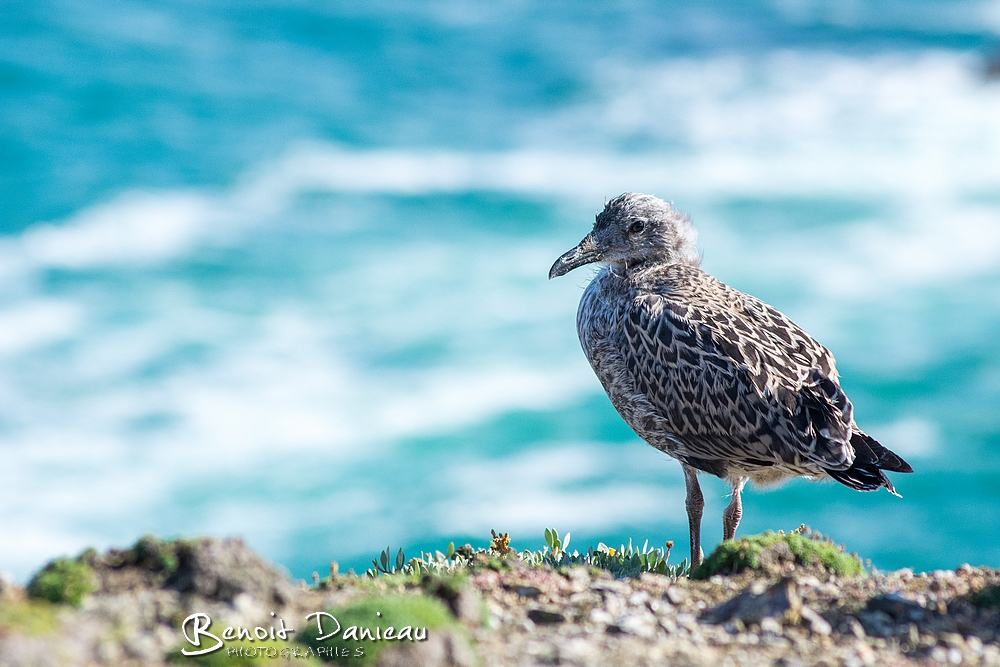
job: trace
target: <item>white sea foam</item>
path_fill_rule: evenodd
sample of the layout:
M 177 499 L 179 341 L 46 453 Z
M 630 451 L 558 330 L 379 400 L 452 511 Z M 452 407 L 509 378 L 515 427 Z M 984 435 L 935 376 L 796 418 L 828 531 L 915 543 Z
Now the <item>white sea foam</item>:
M 115 264 L 130 264 L 170 258 L 186 252 L 197 237 L 213 219 L 213 201 L 209 198 L 185 192 L 158 194 L 133 193 L 83 211 L 78 215 L 59 224 L 44 224 L 31 227 L 19 238 L 26 256 L 43 266 L 77 268 Z
M 457 531 L 483 535 L 492 527 L 498 526 L 525 534 L 534 535 L 551 526 L 572 526 L 574 530 L 600 530 L 624 523 L 655 523 L 663 520 L 663 515 L 650 514 L 650 508 L 682 508 L 684 495 L 680 468 L 664 465 L 665 474 L 676 473 L 670 485 L 607 481 L 599 484 L 580 484 L 589 480 L 599 479 L 608 466 L 627 476 L 631 464 L 648 465 L 652 450 L 641 457 L 616 456 L 604 448 L 574 443 L 568 446 L 540 447 L 503 460 L 457 466 L 450 471 L 451 482 L 456 488 L 456 497 L 463 498 L 462 504 L 444 503 L 438 512 L 438 529 L 442 534 Z
M 34 299 L 5 310 L 0 310 L 0 356 L 23 353 L 37 347 L 46 345 L 55 341 L 68 338 L 77 332 L 81 323 L 81 310 L 77 305 L 70 302 L 42 297 Z
M 315 280 L 241 310 L 218 307 L 214 290 L 175 275 L 159 276 L 123 318 L 117 307 L 130 291 L 83 282 L 50 295 L 36 278 L 43 269 L 83 270 L 158 267 L 213 244 L 259 253 L 271 250 L 251 230 L 280 227 L 304 193 L 421 194 L 493 191 L 572 202 L 573 211 L 598 208 L 606 196 L 639 189 L 673 198 L 699 221 L 699 210 L 737 197 L 878 200 L 878 211 L 830 229 L 744 234 L 738 220 L 708 219 L 709 264 L 802 285 L 802 303 L 880 303 L 904 293 L 917 300 L 925 286 L 995 275 L 1000 267 L 1000 88 L 978 81 L 966 57 L 940 53 L 872 58 L 787 53 L 757 62 L 732 58 L 673 61 L 635 70 L 605 64 L 596 76 L 597 97 L 523 129 L 524 149 L 491 154 L 452 151 L 354 150 L 320 143 L 300 144 L 277 162 L 254 169 L 230 189 L 131 193 L 4 241 L 3 268 L 25 278 L 0 311 L 0 409 L 5 419 L 0 461 L 10 483 L 0 488 L 0 561 L 22 578 L 46 556 L 131 540 L 140 532 L 242 531 L 279 544 L 272 529 L 252 531 L 254 518 L 304 510 L 299 500 L 272 510 L 267 502 L 213 498 L 213 516 L 182 516 L 177 495 L 186 489 L 212 487 L 230 473 L 256 479 L 276 466 L 275 458 L 327 454 L 346 467 L 392 452 L 401 439 L 451 431 L 515 410 L 556 408 L 600 389 L 573 341 L 573 313 L 582 278 L 544 285 L 548 262 L 584 233 L 587 220 L 567 239 L 563 228 L 490 241 L 488 248 L 448 238 L 401 248 L 392 237 L 407 221 L 388 221 L 388 238 L 376 248 L 346 247 Z M 621 464 L 588 447 L 554 446 L 498 462 L 462 464 L 449 472 L 456 491 L 432 507 L 438 530 L 479 532 L 489 524 L 531 532 L 552 524 L 596 529 L 613 525 L 651 506 L 682 506 L 678 489 L 603 481 L 584 490 L 571 486 Z M 903 421 L 885 428 L 885 442 L 905 456 L 932 456 L 936 451 L 932 422 Z M 431 340 L 447 352 L 416 368 L 381 367 L 369 357 Z M 355 512 L 398 535 L 406 531 L 375 500 Z M 648 137 L 651 149 L 636 156 L 617 147 L 631 136 Z M 190 347 L 204 351 L 190 363 L 164 361 Z M 498 471 L 515 486 L 508 493 L 491 483 Z M 291 518 L 287 532 L 320 520 Z
M 492 300 L 474 298 L 477 289 L 503 285 L 513 302 L 526 302 L 532 286 L 522 281 L 523 262 L 504 263 L 486 248 L 458 253 L 479 272 L 464 284 L 449 275 L 463 266 L 456 261 L 427 264 L 426 253 L 387 252 L 363 257 L 344 271 L 382 276 L 355 298 L 344 298 L 355 292 L 336 269 L 327 279 L 339 285 L 331 296 L 341 309 L 337 319 L 306 306 L 280 302 L 249 320 L 224 309 L 208 309 L 196 289 L 162 285 L 149 291 L 124 322 L 106 321 L 104 299 L 116 299 L 114 292 L 95 300 L 91 289 L 76 293 L 77 301 L 27 301 L 28 306 L 8 312 L 7 347 L 13 351 L 41 347 L 35 363 L 49 369 L 55 358 L 60 365 L 39 379 L 34 368 L 8 363 L 0 396 L 10 429 L 3 440 L 4 469 L 15 482 L 0 488 L 0 507 L 25 512 L 46 528 L 36 540 L 19 521 L 0 521 L 0 549 L 0 557 L 20 578 L 51 554 L 124 542 L 143 532 L 214 532 L 222 525 L 260 539 L 281 541 L 253 522 L 261 516 L 251 501 L 228 502 L 225 496 L 211 502 L 211 516 L 186 515 L 175 508 L 186 488 L 214 487 L 229 478 L 268 479 L 277 462 L 321 457 L 336 469 L 365 464 L 374 456 L 390 456 L 397 439 L 447 432 L 511 410 L 553 409 L 594 388 L 597 383 L 583 364 L 569 365 L 551 358 L 541 363 L 516 349 L 483 349 L 427 369 L 371 368 L 348 353 L 360 335 L 370 347 L 431 337 L 458 342 L 479 331 L 489 342 L 490 320 L 531 326 L 573 313 L 573 299 L 541 311 L 515 307 L 497 314 Z M 196 364 L 179 364 L 162 377 L 145 375 L 176 350 L 192 345 L 206 346 L 211 352 Z M 421 277 L 425 288 L 401 298 L 389 276 L 397 272 Z M 468 317 L 456 320 L 447 308 L 434 304 L 438 280 L 450 296 Z M 535 241 L 513 251 L 514 258 L 539 254 Z M 292 499 L 282 508 L 306 515 L 311 509 Z M 98 333 L 80 329 L 79 321 L 90 321 Z M 68 348 L 53 358 L 50 348 L 56 343 Z M 354 320 L 367 324 L 362 333 L 348 325 Z M 566 344 L 565 354 L 578 359 L 578 350 Z M 370 310 L 372 302 L 394 306 Z M 335 498 L 339 514 L 348 505 Z
M 60 224 L 35 226 L 21 237 L 26 255 L 44 265 L 75 267 L 160 260 L 178 255 L 222 220 L 255 220 L 283 212 L 300 194 L 317 191 L 386 194 L 419 194 L 483 190 L 558 196 L 595 202 L 624 190 L 645 190 L 669 197 L 700 200 L 736 196 L 877 196 L 902 206 L 950 211 L 968 197 L 993 192 L 1000 181 L 1000 86 L 983 84 L 967 56 L 948 53 L 860 58 L 787 52 L 757 62 L 738 58 L 672 61 L 638 71 L 606 64 L 596 73 L 603 94 L 597 102 L 571 108 L 524 130 L 536 147 L 491 154 L 440 151 L 352 150 L 321 143 L 299 143 L 282 159 L 249 172 L 231 191 L 216 194 L 184 192 L 134 193 L 87 210 Z M 630 155 L 613 148 L 613 142 L 634 135 L 651 136 L 665 142 L 660 150 Z M 547 148 L 576 135 L 594 136 L 597 150 Z
M 407 396 L 401 396 L 375 414 L 377 421 L 391 434 L 399 436 L 423 432 L 439 431 L 477 422 L 503 411 L 523 409 L 530 410 L 545 410 L 563 405 L 581 392 L 580 388 L 588 386 L 589 377 L 583 373 L 581 365 L 563 370 L 537 370 L 506 368 L 482 368 L 471 371 L 468 367 L 423 373 L 413 391 Z

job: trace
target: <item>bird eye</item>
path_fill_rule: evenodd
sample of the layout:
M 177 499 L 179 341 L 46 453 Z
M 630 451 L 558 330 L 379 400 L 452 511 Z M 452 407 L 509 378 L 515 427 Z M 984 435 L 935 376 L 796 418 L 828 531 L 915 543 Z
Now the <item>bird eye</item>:
M 635 221 L 629 228 L 630 233 L 638 233 L 643 231 L 645 224 L 641 221 Z

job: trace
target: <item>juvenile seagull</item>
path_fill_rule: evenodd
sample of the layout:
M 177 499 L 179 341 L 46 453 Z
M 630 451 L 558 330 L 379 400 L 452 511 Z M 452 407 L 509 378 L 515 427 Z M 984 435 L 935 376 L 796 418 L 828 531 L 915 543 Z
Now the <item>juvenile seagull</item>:
M 549 272 L 550 279 L 592 262 L 605 264 L 584 292 L 578 311 L 577 328 L 583 350 L 618 413 L 643 440 L 681 462 L 686 482 L 686 507 L 689 520 L 692 568 L 701 563 L 700 528 L 704 502 L 696 474 L 705 472 L 726 480 L 732 487 L 731 501 L 723 513 L 724 540 L 732 539 L 742 516 L 741 493 L 748 479 L 763 486 L 796 476 L 829 477 L 856 490 L 873 491 L 882 487 L 899 496 L 883 471 L 910 473 L 913 469 L 901 458 L 861 431 L 854 421 L 852 404 L 840 387 L 833 355 L 782 313 L 763 302 L 726 285 L 701 270 L 695 232 L 687 217 L 657 197 L 629 192 L 611 200 L 597 216 L 593 230 L 576 247 L 559 257 Z

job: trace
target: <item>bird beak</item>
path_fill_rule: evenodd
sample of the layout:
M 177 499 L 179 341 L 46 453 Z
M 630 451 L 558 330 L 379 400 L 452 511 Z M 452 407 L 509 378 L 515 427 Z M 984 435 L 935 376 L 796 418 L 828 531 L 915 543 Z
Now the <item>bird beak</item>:
M 549 279 L 561 276 L 578 267 L 595 262 L 600 260 L 600 254 L 597 245 L 592 234 L 588 234 L 578 245 L 558 258 L 552 266 L 549 272 Z

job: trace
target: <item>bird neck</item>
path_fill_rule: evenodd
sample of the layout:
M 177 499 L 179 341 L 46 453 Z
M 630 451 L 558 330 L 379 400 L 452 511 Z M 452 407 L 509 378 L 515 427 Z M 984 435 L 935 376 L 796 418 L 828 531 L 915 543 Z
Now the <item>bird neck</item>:
M 682 258 L 659 256 L 650 256 L 648 257 L 631 258 L 627 260 L 609 263 L 609 269 L 615 274 L 630 280 L 637 278 L 651 271 L 660 270 L 673 265 L 687 265 L 697 268 L 700 264 L 700 257 Z

